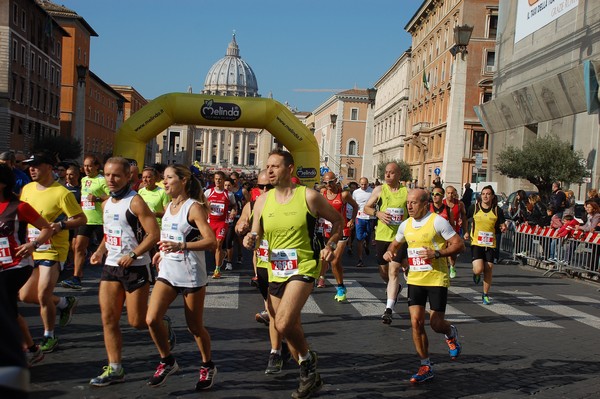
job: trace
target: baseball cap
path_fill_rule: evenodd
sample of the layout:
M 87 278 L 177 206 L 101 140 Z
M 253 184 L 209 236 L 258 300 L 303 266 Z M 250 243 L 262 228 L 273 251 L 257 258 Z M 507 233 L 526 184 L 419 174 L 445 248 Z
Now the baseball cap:
M 57 163 L 57 159 L 49 153 L 47 152 L 38 152 L 33 154 L 30 158 L 23 160 L 23 164 L 24 163 L 32 165 L 47 164 L 53 166 Z

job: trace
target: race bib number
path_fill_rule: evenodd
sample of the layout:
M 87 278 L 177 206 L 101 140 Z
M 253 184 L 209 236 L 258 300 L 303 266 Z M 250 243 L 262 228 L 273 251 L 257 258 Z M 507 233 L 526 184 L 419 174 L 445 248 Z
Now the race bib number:
M 477 242 L 478 244 L 484 246 L 493 246 L 493 242 L 494 234 L 493 232 L 489 232 L 481 231 L 478 233 Z
M 260 260 L 264 262 L 269 262 L 269 256 L 268 241 L 263 239 L 260 243 L 259 247 L 257 250 L 257 255 Z
M 5 264 L 9 264 L 13 263 L 13 259 L 11 255 L 10 247 L 8 238 L 6 237 L 1 237 L 0 240 L 0 263 Z
M 275 249 L 270 252 L 270 260 L 273 276 L 278 277 L 287 277 L 298 274 L 298 266 L 297 251 L 294 249 Z
M 86 199 L 82 199 L 81 204 L 82 209 L 85 210 L 95 210 L 95 202 L 91 200 Z
M 107 250 L 114 252 L 120 253 L 122 250 L 122 232 L 121 228 L 117 227 L 105 227 L 105 243 Z
M 400 225 L 404 218 L 404 208 L 387 208 L 386 211 L 391 217 L 391 221 L 390 225 Z
M 365 210 L 359 210 L 357 214 L 357 218 L 360 219 L 370 219 L 370 216 L 363 211 Z
M 408 260 L 410 271 L 421 272 L 433 270 L 431 262 L 431 259 L 424 259 L 419 256 L 419 252 L 426 249 L 422 247 L 420 248 L 408 248 L 407 252 L 408 254 Z
M 319 218 L 317 224 L 317 233 L 323 233 L 323 224 L 325 221 L 325 219 L 321 218 Z
M 36 228 L 28 228 L 28 242 L 36 241 L 40 234 L 40 230 Z M 49 250 L 51 248 L 51 244 L 49 240 L 39 246 L 36 250 L 38 252 Z
M 183 243 L 184 239 L 183 235 L 178 231 L 170 229 L 162 229 L 161 232 L 161 241 L 170 241 L 179 243 Z M 180 261 L 184 260 L 184 254 L 183 250 L 175 252 L 165 252 L 161 251 L 161 258 L 173 260 Z
M 211 203 L 210 205 L 211 211 L 211 215 L 214 216 L 220 216 L 224 215 L 225 205 L 226 204 L 220 203 Z
M 331 234 L 332 228 L 332 223 L 326 220 L 324 220 L 323 225 L 323 231 L 326 236 L 328 236 Z

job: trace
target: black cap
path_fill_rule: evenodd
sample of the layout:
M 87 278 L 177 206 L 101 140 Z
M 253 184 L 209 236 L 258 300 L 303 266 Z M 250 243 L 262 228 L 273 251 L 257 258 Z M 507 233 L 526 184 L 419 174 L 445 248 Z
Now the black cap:
M 53 166 L 57 163 L 57 159 L 49 153 L 47 152 L 38 152 L 33 154 L 30 158 L 23 160 L 23 164 L 24 163 L 32 165 L 47 164 Z

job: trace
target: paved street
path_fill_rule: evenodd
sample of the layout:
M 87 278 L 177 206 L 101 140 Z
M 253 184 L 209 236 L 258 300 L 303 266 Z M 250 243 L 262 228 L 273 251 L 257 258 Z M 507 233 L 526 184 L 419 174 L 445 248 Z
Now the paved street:
M 345 256 L 348 303 L 335 302 L 333 288 L 315 289 L 303 312 L 303 324 L 311 347 L 319 354 L 319 368 L 325 384 L 318 398 L 426 398 L 430 397 L 509 398 L 536 395 L 543 398 L 596 398 L 600 393 L 600 294 L 598 285 L 558 277 L 544 278 L 541 271 L 525 266 L 496 265 L 491 307 L 480 304 L 480 288 L 473 285 L 466 254 L 459 261 L 458 277 L 452 281 L 447 316 L 458 328 L 463 351 L 456 361 L 450 361 L 443 336 L 435 334 L 427 327 L 436 378 L 418 386 L 411 386 L 407 379 L 418 370 L 419 363 L 412 341 L 405 303 L 397 306 L 399 313 L 390 326 L 382 324 L 379 318 L 384 308 L 385 288 L 376 270 L 374 256 L 368 257 L 367 268 L 355 268 L 356 258 Z M 193 391 L 200 359 L 197 349 L 185 327 L 181 296 L 168 312 L 175 324 L 178 340 L 174 353 L 182 370 L 169 378 L 165 386 L 153 389 L 146 386 L 146 380 L 153 373 L 159 358 L 148 333 L 129 328 L 123 316 L 125 383 L 102 388 L 88 386 L 89 379 L 99 374 L 106 362 L 97 296 L 99 268 L 86 269 L 85 289 L 81 291 L 56 290 L 60 293 L 74 293 L 80 300 L 73 322 L 65 328 L 56 327 L 61 348 L 31 369 L 31 398 L 163 398 L 167 397 L 240 398 L 288 398 L 297 385 L 298 366 L 289 362 L 278 376 L 264 375 L 269 349 L 267 327 L 254 321 L 254 314 L 261 309 L 261 297 L 257 290 L 250 286 L 251 266 L 247 263 L 217 281 L 211 281 L 206 305 L 205 322 L 212 336 L 213 359 L 218 368 L 216 383 L 212 390 L 200 393 Z M 43 333 L 37 309 L 31 306 L 21 306 L 37 339 Z

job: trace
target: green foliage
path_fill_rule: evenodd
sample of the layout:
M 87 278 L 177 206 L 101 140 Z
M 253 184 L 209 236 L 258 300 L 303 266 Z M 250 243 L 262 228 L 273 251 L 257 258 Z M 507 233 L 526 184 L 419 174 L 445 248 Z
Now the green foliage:
M 557 136 L 549 135 L 528 143 L 523 149 L 510 146 L 498 154 L 498 161 L 496 168 L 499 173 L 508 177 L 526 179 L 537 187 L 542 198 L 548 198 L 551 191 L 552 182 L 558 181 L 564 184 L 581 183 L 584 177 L 587 177 L 586 163 L 581 152 L 573 150 L 570 143 L 561 141 Z
M 387 164 L 391 162 L 395 162 L 399 165 L 400 169 L 400 181 L 412 181 L 411 170 L 409 165 L 405 162 L 401 160 L 386 160 L 380 162 L 377 166 L 377 177 L 383 182 L 385 175 L 385 168 Z
M 71 137 L 57 136 L 55 137 L 44 137 L 34 142 L 32 148 L 32 152 L 35 152 L 45 150 L 57 155 L 59 160 L 74 159 L 78 159 L 82 153 L 82 144 L 76 139 Z

